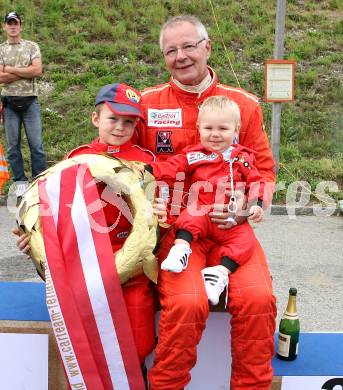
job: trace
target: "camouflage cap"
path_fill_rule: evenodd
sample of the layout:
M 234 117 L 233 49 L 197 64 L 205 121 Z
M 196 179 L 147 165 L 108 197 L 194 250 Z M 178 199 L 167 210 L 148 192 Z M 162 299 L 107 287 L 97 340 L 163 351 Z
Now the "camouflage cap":
M 12 11 L 7 14 L 6 15 L 4 18 L 4 23 L 8 23 L 11 20 L 17 20 L 20 24 L 21 22 L 21 18 L 17 12 Z

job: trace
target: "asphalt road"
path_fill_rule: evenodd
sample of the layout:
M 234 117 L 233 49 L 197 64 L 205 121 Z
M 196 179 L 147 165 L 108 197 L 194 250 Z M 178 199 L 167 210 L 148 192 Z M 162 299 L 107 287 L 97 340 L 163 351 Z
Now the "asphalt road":
M 255 231 L 267 255 L 273 277 L 274 289 L 278 304 L 278 321 L 286 306 L 289 287 L 298 287 L 298 310 L 300 317 L 302 331 L 336 331 L 343 332 L 343 216 L 322 217 L 318 216 L 297 216 L 293 219 L 285 215 L 268 215 L 261 224 L 255 225 Z M 17 250 L 15 243 L 15 237 L 10 233 L 15 224 L 14 216 L 8 212 L 5 206 L 0 206 L 0 281 L 40 281 L 31 262 Z

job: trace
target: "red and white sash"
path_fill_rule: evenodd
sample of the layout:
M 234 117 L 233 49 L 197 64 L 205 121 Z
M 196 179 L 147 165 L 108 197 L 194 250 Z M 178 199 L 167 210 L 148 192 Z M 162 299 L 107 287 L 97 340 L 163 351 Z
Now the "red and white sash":
M 87 166 L 82 164 L 70 167 L 39 182 L 40 210 L 46 256 L 46 299 L 52 325 L 70 387 L 74 389 L 103 390 L 140 390 L 145 389 L 133 336 L 108 234 L 98 227 L 107 227 L 95 182 Z

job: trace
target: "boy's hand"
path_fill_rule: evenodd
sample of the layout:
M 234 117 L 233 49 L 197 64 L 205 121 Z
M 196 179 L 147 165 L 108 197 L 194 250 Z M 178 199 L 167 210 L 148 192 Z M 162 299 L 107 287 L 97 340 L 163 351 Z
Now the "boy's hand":
M 159 223 L 163 223 L 166 222 L 167 218 L 167 211 L 166 202 L 164 199 L 160 198 L 155 198 L 153 204 L 153 213 L 158 217 L 158 221 Z
M 257 223 L 261 221 L 263 217 L 264 212 L 262 208 L 261 207 L 257 205 L 253 205 L 249 210 L 249 215 L 248 219 L 252 221 L 253 222 Z
M 29 241 L 30 239 L 28 235 L 24 234 L 21 235 L 19 229 L 17 228 L 12 230 L 12 233 L 18 237 L 16 243 L 17 246 L 20 251 L 24 254 L 28 254 L 29 250 L 30 250 Z

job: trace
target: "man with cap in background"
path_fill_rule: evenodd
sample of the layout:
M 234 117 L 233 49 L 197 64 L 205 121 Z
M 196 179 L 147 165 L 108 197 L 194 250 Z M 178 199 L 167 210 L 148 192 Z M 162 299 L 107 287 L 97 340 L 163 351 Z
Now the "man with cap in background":
M 42 130 L 36 78 L 42 74 L 42 62 L 39 46 L 35 43 L 21 38 L 22 24 L 21 17 L 15 12 L 9 12 L 4 19 L 3 28 L 6 34 L 7 40 L 0 45 L 0 83 L 2 84 L 1 97 L 8 152 L 8 161 L 13 173 L 13 178 L 16 183 L 16 196 L 21 196 L 28 187 L 28 179 L 24 171 L 24 165 L 21 150 L 21 127 L 23 123 L 28 141 L 31 155 L 32 177 L 36 176 L 46 169 L 46 158 L 42 142 Z

